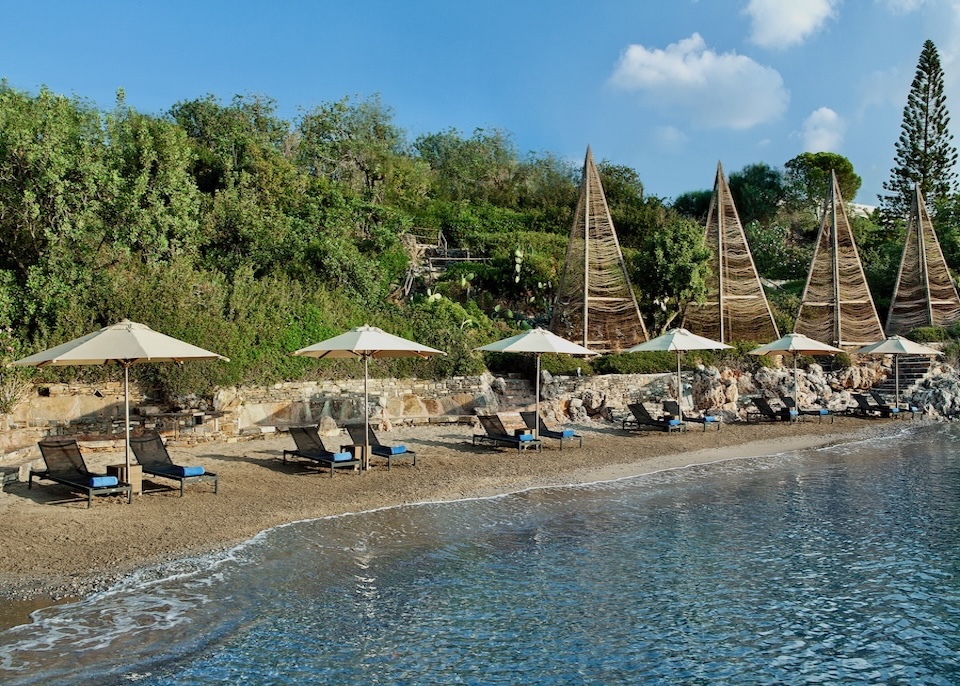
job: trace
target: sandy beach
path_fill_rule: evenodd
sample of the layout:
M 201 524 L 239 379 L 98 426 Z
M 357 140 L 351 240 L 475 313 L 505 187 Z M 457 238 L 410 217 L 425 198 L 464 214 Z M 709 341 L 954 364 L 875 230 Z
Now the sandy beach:
M 684 434 L 667 434 L 657 431 L 622 431 L 610 422 L 574 426 L 584 437 L 584 448 L 568 447 L 560 451 L 557 441 L 545 439 L 542 453 L 472 446 L 473 427 L 456 424 L 402 427 L 381 434 L 382 442 L 403 443 L 418 453 L 416 467 L 403 460 L 388 471 L 384 460 L 375 457 L 372 468 L 364 472 L 340 471 L 331 479 L 328 472 L 299 459 L 282 463 L 282 451 L 294 445 L 286 432 L 247 442 L 204 445 L 189 449 L 170 448 L 173 459 L 184 466 L 198 464 L 221 476 L 218 495 L 207 484 L 188 486 L 185 498 L 168 483 L 144 478 L 144 492 L 128 506 L 122 497 L 98 497 L 88 510 L 85 499 L 47 481 L 29 490 L 26 483 L 8 484 L 0 495 L 0 515 L 4 523 L 4 553 L 0 560 L 0 594 L 7 599 L 0 627 L 24 621 L 30 609 L 91 593 L 134 569 L 231 547 L 271 527 L 289 522 L 410 503 L 487 496 L 530 488 L 604 481 L 722 460 L 760 456 L 877 436 L 903 430 L 914 423 L 839 417 L 833 422 L 727 424 L 720 432 L 693 426 Z M 118 461 L 118 453 L 84 453 L 92 469 Z M 332 448 L 339 440 L 333 436 L 324 440 Z

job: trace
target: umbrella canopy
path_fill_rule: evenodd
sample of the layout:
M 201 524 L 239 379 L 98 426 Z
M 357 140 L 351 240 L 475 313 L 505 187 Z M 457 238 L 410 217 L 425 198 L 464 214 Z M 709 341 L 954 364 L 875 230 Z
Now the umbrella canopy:
M 801 355 L 831 355 L 843 352 L 843 350 L 810 338 L 800 333 L 790 333 L 772 342 L 759 347 L 751 351 L 750 354 L 757 355 L 793 355 L 794 401 L 799 408 L 797 370 L 797 357 Z
M 369 411 L 368 396 L 369 358 L 389 358 L 412 357 L 426 358 L 436 355 L 445 355 L 446 353 L 398 336 L 387 333 L 376 327 L 366 325 L 358 327 L 339 335 L 293 352 L 291 355 L 319 358 L 355 358 L 364 360 L 364 413 L 365 439 L 363 463 L 365 469 L 369 467 Z
M 475 349 L 477 351 L 520 353 L 534 353 L 536 358 L 535 398 L 537 414 L 539 418 L 540 383 L 541 367 L 541 355 L 545 353 L 577 355 L 597 355 L 598 353 L 578 344 L 560 337 L 545 329 L 539 327 Z M 534 428 L 534 437 L 539 439 L 539 419 Z
M 772 342 L 759 347 L 751 351 L 750 354 L 757 355 L 779 354 L 800 355 L 829 355 L 844 352 L 840 349 L 810 338 L 800 333 L 790 333 Z
M 632 347 L 626 351 L 627 353 L 640 352 L 657 352 L 672 351 L 677 353 L 677 400 L 678 404 L 682 403 L 681 380 L 681 354 L 688 351 L 703 350 L 728 349 L 733 346 L 694 334 L 683 328 L 677 328 L 668 331 L 661 335 Z
M 894 356 L 895 373 L 896 401 L 899 405 L 900 399 L 899 376 L 899 356 L 904 354 L 911 355 L 941 355 L 940 351 L 920 344 L 898 335 L 894 335 L 875 343 L 869 344 L 853 352 L 857 354 L 890 355 Z
M 129 474 L 130 458 L 129 365 L 136 363 L 169 362 L 181 363 L 186 360 L 220 359 L 229 362 L 228 358 L 158 332 L 143 324 L 126 320 L 117 323 L 47 350 L 10 363 L 13 366 L 53 366 L 98 365 L 114 362 L 124 367 L 125 424 L 125 459 Z

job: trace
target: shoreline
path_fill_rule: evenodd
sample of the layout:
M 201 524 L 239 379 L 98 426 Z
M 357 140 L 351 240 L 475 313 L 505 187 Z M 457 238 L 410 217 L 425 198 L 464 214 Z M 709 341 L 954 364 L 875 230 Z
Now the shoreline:
M 0 494 L 0 515 L 6 524 L 5 556 L 0 561 L 0 597 L 5 598 L 0 630 L 25 622 L 33 610 L 75 600 L 104 589 L 136 570 L 230 549 L 271 528 L 292 522 L 413 504 L 493 497 L 537 488 L 573 487 L 731 460 L 765 456 L 891 435 L 933 423 L 871 420 L 837 416 L 835 424 L 803 423 L 728 424 L 720 431 L 693 429 L 683 434 L 619 430 L 607 422 L 574 426 L 584 437 L 584 448 L 559 448 L 547 438 L 542 453 L 518 454 L 510 449 L 495 450 L 471 445 L 472 428 L 454 425 L 401 427 L 380 436 L 385 443 L 404 443 L 418 453 L 417 466 L 398 461 L 389 472 L 379 461 L 366 473 L 338 472 L 334 478 L 302 461 L 281 462 L 282 450 L 293 446 L 287 434 L 245 443 L 217 444 L 169 450 L 178 464 L 201 464 L 221 477 L 219 495 L 202 485 L 188 487 L 184 497 L 167 485 L 144 480 L 144 493 L 127 506 L 119 497 L 96 498 L 92 508 L 60 486 L 11 484 Z M 116 453 L 84 454 L 93 469 L 116 460 Z M 337 438 L 325 439 L 331 447 Z

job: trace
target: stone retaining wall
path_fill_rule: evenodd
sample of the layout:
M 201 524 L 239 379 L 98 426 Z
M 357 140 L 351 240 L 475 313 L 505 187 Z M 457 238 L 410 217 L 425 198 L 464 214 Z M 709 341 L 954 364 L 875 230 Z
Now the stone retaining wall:
M 328 429 L 363 418 L 364 380 L 351 380 L 298 382 L 220 389 L 211 402 L 198 401 L 195 408 L 177 412 L 163 412 L 132 383 L 130 388 L 131 430 L 157 430 L 174 445 L 190 445 L 205 441 L 232 441 L 246 440 L 292 426 L 318 424 Z M 122 383 L 37 385 L 13 414 L 0 415 L 0 463 L 36 452 L 36 441 L 47 435 L 73 435 L 90 447 L 121 449 L 124 435 L 124 404 Z M 470 377 L 455 377 L 440 381 L 416 379 L 369 379 L 370 416 L 386 428 L 395 423 L 435 423 L 469 421 L 477 412 L 522 409 L 505 406 L 495 376 L 488 374 Z M 666 374 L 646 375 L 610 375 L 590 377 L 554 377 L 542 386 L 543 410 L 559 415 L 584 407 L 580 417 L 601 415 L 608 407 L 621 407 L 649 384 L 670 376 Z

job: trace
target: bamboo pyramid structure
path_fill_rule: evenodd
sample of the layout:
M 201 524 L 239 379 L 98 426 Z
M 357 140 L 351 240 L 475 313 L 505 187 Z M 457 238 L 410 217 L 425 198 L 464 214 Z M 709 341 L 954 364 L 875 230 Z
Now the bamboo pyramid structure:
M 893 298 L 888 312 L 886 335 L 904 335 L 921 326 L 948 326 L 960 319 L 960 298 L 951 277 L 920 189 L 916 185 L 909 225 Z
M 559 336 L 580 342 L 584 346 L 599 352 L 617 352 L 647 340 L 647 332 L 641 317 L 592 153 L 588 146 L 575 216 L 569 239 L 563 272 L 558 287 L 549 329 Z
M 794 329 L 794 333 L 802 333 L 813 339 L 842 348 L 859 347 L 884 338 L 882 328 L 871 296 L 846 213 L 835 173 L 831 172 L 831 189 L 827 196 L 814 255 Z
M 747 341 L 764 342 L 775 340 L 780 336 L 758 275 L 721 163 L 718 162 L 715 182 L 706 222 L 705 240 L 712 253 L 710 265 L 711 274 L 705 303 L 690 302 L 686 307 L 682 326 L 696 334 L 726 343 L 733 341 Z

